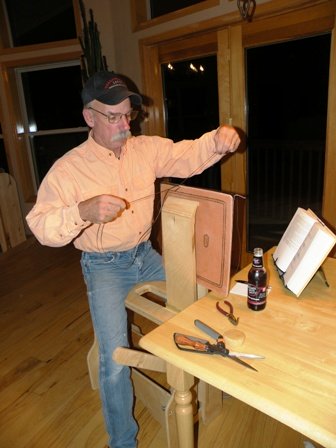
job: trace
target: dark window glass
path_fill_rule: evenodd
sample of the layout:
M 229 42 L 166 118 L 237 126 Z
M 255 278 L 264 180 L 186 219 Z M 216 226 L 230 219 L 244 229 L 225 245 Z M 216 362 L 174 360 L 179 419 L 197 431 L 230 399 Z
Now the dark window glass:
M 2 137 L 0 135 L 0 172 L 9 172 L 9 169 L 6 154 L 4 145 L 4 141 Z
M 150 0 L 151 16 L 152 19 L 174 11 L 176 11 L 195 4 L 202 2 L 206 0 Z
M 81 143 L 87 136 L 87 128 L 82 113 L 82 104 L 80 95 L 82 88 L 81 71 L 79 63 L 75 65 L 68 64 L 61 66 L 47 66 L 43 69 L 40 68 L 36 70 L 32 68 L 20 72 L 22 82 L 27 121 L 25 131 L 29 136 L 31 155 L 35 171 L 36 182 L 38 186 L 46 173 L 57 159 L 73 147 Z
M 13 45 L 14 47 L 55 41 L 76 38 L 77 34 L 76 29 L 72 0 L 33 0 L 29 1 L 25 0 L 5 0 L 6 8 L 11 30 Z
M 79 65 L 52 68 L 43 70 L 27 71 L 22 73 L 22 80 L 27 113 L 30 130 L 39 131 L 44 130 L 70 128 L 82 126 L 86 126 L 82 114 L 82 105 L 80 93 L 82 88 L 81 73 Z
M 2 134 L 2 127 L 0 122 L 0 172 L 8 172 L 8 164 L 5 150 L 3 137 Z
M 278 243 L 297 207 L 310 208 L 321 217 L 323 190 L 324 167 L 330 47 L 330 34 L 319 36 L 256 48 L 248 49 L 246 54 L 247 64 L 248 118 L 248 251 L 258 246 L 268 249 Z
M 186 139 L 194 139 L 200 137 L 203 133 L 217 128 L 219 124 L 218 95 L 217 78 L 217 60 L 216 55 L 202 58 L 162 65 L 163 80 L 166 114 L 166 133 L 168 137 L 175 141 Z M 218 163 L 212 167 L 207 169 L 204 173 L 192 177 L 185 182 L 186 185 L 190 185 L 221 190 L 220 169 L 220 164 Z M 174 182 L 181 181 L 177 179 L 173 179 Z
M 77 133 L 73 133 L 49 135 L 31 137 L 31 141 L 33 150 L 33 156 L 37 178 L 37 183 L 40 184 L 43 178 L 55 161 L 71 149 L 77 146 L 87 139 L 88 133 L 86 132 L 79 132 Z

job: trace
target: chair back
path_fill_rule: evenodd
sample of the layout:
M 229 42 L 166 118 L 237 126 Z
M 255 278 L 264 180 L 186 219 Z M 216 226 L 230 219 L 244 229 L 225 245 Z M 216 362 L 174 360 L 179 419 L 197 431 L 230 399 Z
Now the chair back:
M 1 251 L 4 252 L 26 240 L 26 237 L 19 197 L 15 180 L 9 173 L 0 173 L 0 243 Z

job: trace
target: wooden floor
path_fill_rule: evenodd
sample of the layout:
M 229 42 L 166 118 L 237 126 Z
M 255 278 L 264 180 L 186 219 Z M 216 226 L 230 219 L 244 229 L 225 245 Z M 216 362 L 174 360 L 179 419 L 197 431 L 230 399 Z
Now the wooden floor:
M 99 393 L 91 389 L 86 364 L 86 355 L 92 343 L 93 333 L 79 261 L 79 253 L 70 246 L 63 248 L 49 248 L 41 246 L 32 238 L 25 243 L 0 256 L 0 376 L 0 448 L 103 448 L 107 442 L 100 406 Z M 206 426 L 199 424 L 197 440 L 199 448 L 289 448 L 304 447 L 303 436 L 233 398 L 227 397 L 222 415 Z M 141 403 L 137 401 L 135 411 L 140 426 L 139 448 L 165 448 L 164 433 Z

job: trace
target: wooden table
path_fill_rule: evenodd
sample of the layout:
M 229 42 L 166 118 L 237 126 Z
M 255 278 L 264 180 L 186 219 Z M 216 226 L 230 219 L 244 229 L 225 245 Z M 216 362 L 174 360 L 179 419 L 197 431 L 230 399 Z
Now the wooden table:
M 193 426 L 190 388 L 195 377 L 201 379 L 298 431 L 313 440 L 328 448 L 336 447 L 336 259 L 328 258 L 324 265 L 324 270 L 330 286 L 326 286 L 318 273 L 298 298 L 284 287 L 275 269 L 271 256 L 274 249 L 267 254 L 266 263 L 269 273 L 269 283 L 272 287 L 265 311 L 255 312 L 247 309 L 246 297 L 230 294 L 226 299 L 234 305 L 235 313 L 240 319 L 238 327 L 233 327 L 225 317 L 216 310 L 216 302 L 224 299 L 212 293 L 194 303 L 174 317 L 140 339 L 140 346 L 168 362 L 168 381 L 176 390 L 177 416 L 180 446 L 193 448 Z M 259 372 L 255 372 L 223 357 L 190 353 L 178 350 L 173 341 L 174 331 L 208 339 L 208 337 L 194 326 L 194 319 L 200 319 L 221 333 L 237 328 L 245 334 L 245 343 L 235 350 L 265 355 L 265 360 L 248 360 Z M 248 266 L 233 278 L 247 279 Z

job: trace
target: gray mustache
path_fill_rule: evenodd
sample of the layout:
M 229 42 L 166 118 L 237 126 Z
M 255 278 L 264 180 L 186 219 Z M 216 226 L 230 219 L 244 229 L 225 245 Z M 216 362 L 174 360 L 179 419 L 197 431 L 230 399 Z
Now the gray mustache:
M 120 132 L 112 137 L 111 140 L 112 141 L 117 141 L 126 139 L 131 137 L 132 133 L 128 130 L 129 131 L 124 131 Z

